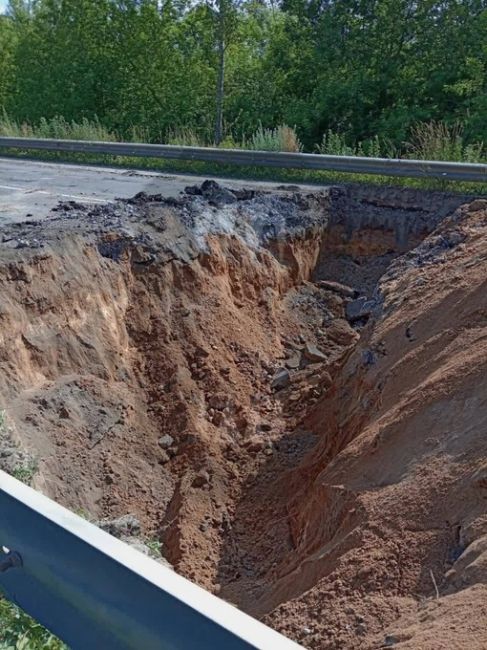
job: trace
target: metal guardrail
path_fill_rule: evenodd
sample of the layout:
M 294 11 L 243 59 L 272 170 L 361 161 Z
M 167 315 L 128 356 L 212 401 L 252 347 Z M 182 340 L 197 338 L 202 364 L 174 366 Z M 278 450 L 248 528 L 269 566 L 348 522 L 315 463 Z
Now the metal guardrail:
M 389 159 L 311 154 L 291 153 L 188 147 L 165 145 L 101 142 L 43 139 L 0 137 L 0 149 L 30 150 L 56 152 L 63 152 L 166 159 L 189 161 L 197 161 L 255 167 L 269 167 L 332 171 L 401 177 L 428 178 L 472 182 L 487 182 L 487 164 L 482 164 L 400 159 Z
M 264 650 L 299 650 L 300 646 L 123 543 L 13 478 L 0 471 L 0 588 L 6 596 L 61 638 L 74 650 L 245 650 L 253 648 Z M 1 550 L 2 545 L 11 551 L 10 555 Z

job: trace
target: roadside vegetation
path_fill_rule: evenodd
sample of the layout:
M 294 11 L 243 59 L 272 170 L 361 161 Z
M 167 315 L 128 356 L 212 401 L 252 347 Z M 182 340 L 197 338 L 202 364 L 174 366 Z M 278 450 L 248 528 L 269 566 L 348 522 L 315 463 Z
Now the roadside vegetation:
M 397 146 L 390 140 L 377 135 L 365 140 L 349 143 L 343 135 L 330 129 L 323 135 L 319 143 L 313 145 L 308 152 L 344 156 L 348 155 L 355 156 L 472 162 L 487 162 L 487 146 L 482 142 L 468 142 L 463 124 L 456 122 L 450 125 L 443 122 L 415 123 L 411 128 L 408 140 Z M 154 142 L 142 129 L 133 129 L 128 136 L 103 126 L 98 118 L 67 121 L 63 116 L 56 116 L 50 119 L 42 118 L 36 123 L 14 120 L 5 111 L 0 116 L 0 136 L 84 140 L 112 142 L 130 141 L 135 142 Z M 172 129 L 160 143 L 181 146 L 204 147 L 216 147 L 231 149 L 243 149 L 276 152 L 303 152 L 305 148 L 298 135 L 296 129 L 283 124 L 273 128 L 265 128 L 260 123 L 255 131 L 243 136 L 240 141 L 228 135 L 218 146 L 214 141 L 203 138 L 190 128 Z
M 0 17 L 0 135 L 138 142 L 332 154 L 485 162 L 487 138 L 487 0 L 428 0 L 419 3 L 412 0 L 329 0 L 319 3 L 297 0 L 264 3 L 253 0 L 197 0 L 193 2 L 146 0 L 36 0 L 10 0 L 5 15 Z M 487 188 L 435 180 L 422 181 L 336 173 L 256 169 L 198 163 L 29 152 L 31 157 L 92 163 L 101 163 L 176 172 L 309 183 L 368 182 L 481 192 Z
M 154 170 L 164 172 L 278 181 L 284 183 L 332 184 L 342 182 L 370 183 L 456 191 L 477 194 L 487 193 L 487 183 L 461 183 L 432 178 L 426 179 L 393 178 L 384 176 L 292 169 L 271 169 L 174 160 L 134 158 L 123 156 L 60 153 L 33 151 L 3 150 L 2 155 L 68 162 L 96 164 Z M 414 125 L 411 130 L 411 139 L 398 148 L 390 141 L 377 135 L 369 139 L 351 144 L 339 133 L 329 130 L 323 135 L 321 141 L 313 146 L 310 152 L 333 155 L 351 155 L 373 157 L 472 162 L 487 162 L 487 149 L 483 142 L 469 143 L 464 134 L 464 127 L 459 123 L 448 125 L 442 122 L 430 122 Z M 49 120 L 43 118 L 36 124 L 15 121 L 4 112 L 0 117 L 0 136 L 88 140 L 112 142 L 122 141 L 149 142 L 149 138 L 144 130 L 134 129 L 129 136 L 105 128 L 97 118 L 91 121 L 84 117 L 79 123 L 57 116 Z M 220 143 L 219 148 L 291 152 L 304 152 L 305 148 L 294 128 L 284 125 L 273 128 L 265 128 L 260 124 L 255 132 L 238 140 L 228 136 Z M 172 129 L 161 143 L 180 146 L 215 147 L 215 142 L 203 138 L 190 128 Z
M 487 142 L 487 0 L 369 0 L 326 0 L 320 3 L 296 0 L 265 3 L 252 0 L 197 0 L 193 2 L 146 0 L 35 0 L 10 0 L 5 16 L 0 17 L 0 111 L 6 110 L 1 129 L 46 137 L 135 140 L 164 143 L 239 146 L 277 150 L 340 152 L 389 155 L 397 154 L 468 159 L 486 155 L 480 143 Z
M 0 650 L 67 650 L 66 646 L 48 631 L 21 610 L 7 601 L 2 599 L 0 594 Z

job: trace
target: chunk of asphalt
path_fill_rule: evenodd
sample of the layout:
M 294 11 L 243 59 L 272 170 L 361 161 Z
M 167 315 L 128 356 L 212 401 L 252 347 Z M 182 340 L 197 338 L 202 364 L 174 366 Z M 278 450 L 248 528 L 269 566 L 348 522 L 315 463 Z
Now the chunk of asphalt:
M 210 203 L 218 207 L 230 204 L 237 202 L 237 196 L 231 191 L 212 180 L 205 180 L 201 187 L 201 193 Z
M 346 304 L 346 315 L 347 319 L 350 323 L 369 318 L 376 306 L 376 300 L 370 300 L 365 297 L 361 297 Z
M 290 384 L 291 378 L 290 374 L 288 369 L 283 368 L 278 369 L 273 378 L 271 384 L 271 388 L 277 391 L 286 388 Z
M 365 349 L 362 353 L 362 362 L 365 367 L 374 366 L 377 362 L 377 358 L 375 354 L 372 350 L 368 349 Z
M 347 285 L 341 283 L 330 281 L 322 280 L 317 282 L 317 285 L 324 289 L 334 292 L 344 297 L 353 298 L 357 298 L 359 292 L 351 287 Z

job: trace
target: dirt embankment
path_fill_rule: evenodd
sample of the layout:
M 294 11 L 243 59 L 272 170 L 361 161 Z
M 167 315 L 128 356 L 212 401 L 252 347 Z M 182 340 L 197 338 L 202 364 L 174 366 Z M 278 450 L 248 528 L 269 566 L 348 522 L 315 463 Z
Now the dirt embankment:
M 257 612 L 269 613 L 266 619 L 313 648 L 371 648 L 386 647 L 442 649 L 487 647 L 487 539 L 486 444 L 487 422 L 487 201 L 476 201 L 459 209 L 415 249 L 394 261 L 378 284 L 381 306 L 362 333 L 361 339 L 340 373 L 331 393 L 318 403 L 304 421 L 309 428 L 321 434 L 319 442 L 302 465 L 285 480 L 296 492 L 286 503 L 295 550 L 283 557 L 279 579 L 258 603 Z
M 319 195 L 235 193 L 209 183 L 174 200 L 143 196 L 97 209 L 66 203 L 46 221 L 9 226 L 0 245 L 0 395 L 11 431 L 4 430 L 0 463 L 8 469 L 35 460 L 34 484 L 53 498 L 98 520 L 133 514 L 141 522 L 145 538 L 160 540 L 164 556 L 178 571 L 312 648 L 413 647 L 417 648 L 484 647 L 487 642 L 481 622 L 485 599 L 485 359 L 487 208 L 481 201 L 459 208 L 460 198 L 393 191 L 335 189 Z

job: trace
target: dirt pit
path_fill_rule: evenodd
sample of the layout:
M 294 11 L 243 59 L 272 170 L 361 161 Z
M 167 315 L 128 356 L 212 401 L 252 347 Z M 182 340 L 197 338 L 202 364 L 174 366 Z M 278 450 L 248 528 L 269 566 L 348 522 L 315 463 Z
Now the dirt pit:
M 175 570 L 310 648 L 487 648 L 487 439 L 487 201 L 390 189 L 334 188 L 321 193 L 231 191 L 209 181 L 175 199 L 142 195 L 110 205 L 61 204 L 47 219 L 5 227 L 0 249 L 0 395 L 5 414 L 0 443 L 0 466 L 31 481 L 42 492 L 143 548 L 158 548 Z

